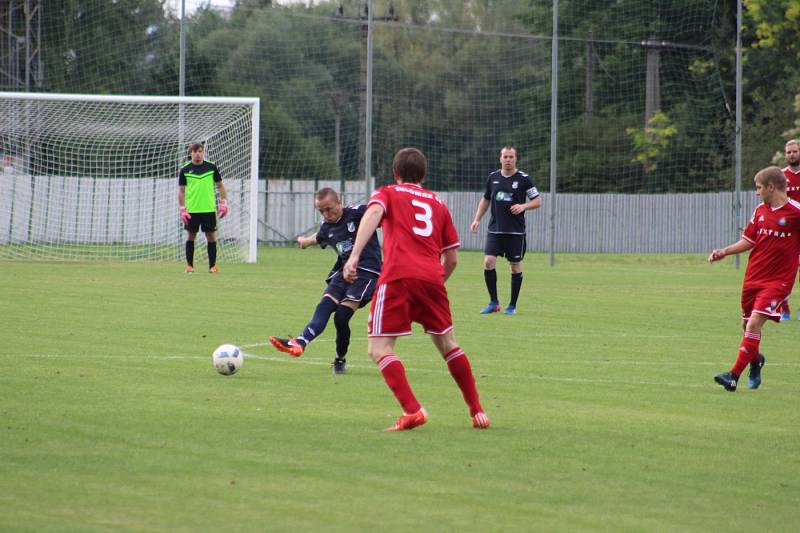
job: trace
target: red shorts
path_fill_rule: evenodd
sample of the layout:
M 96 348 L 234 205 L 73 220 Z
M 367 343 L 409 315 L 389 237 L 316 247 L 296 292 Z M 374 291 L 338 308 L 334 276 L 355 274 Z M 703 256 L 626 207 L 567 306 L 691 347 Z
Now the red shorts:
M 781 313 L 789 295 L 784 289 L 776 288 L 749 288 L 745 287 L 742 291 L 741 302 L 743 320 L 749 319 L 752 313 L 756 313 L 765 315 L 776 322 L 780 321 Z
M 369 337 L 394 337 L 412 334 L 411 323 L 416 322 L 422 325 L 426 333 L 436 335 L 445 334 L 453 328 L 448 296 L 444 285 L 409 278 L 403 278 L 384 283 L 379 283 L 373 297 L 369 318 L 368 333 Z

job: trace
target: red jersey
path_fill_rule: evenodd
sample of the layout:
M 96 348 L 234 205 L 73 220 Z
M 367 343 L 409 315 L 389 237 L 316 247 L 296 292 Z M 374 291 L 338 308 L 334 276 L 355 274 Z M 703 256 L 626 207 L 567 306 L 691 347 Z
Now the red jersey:
M 790 200 L 777 210 L 764 203 L 759 204 L 741 237 L 755 244 L 751 250 L 744 279 L 744 286 L 754 288 L 784 288 L 787 294 L 791 292 L 797 271 L 797 263 L 800 252 L 800 203 Z
M 782 169 L 783 173 L 787 180 L 786 189 L 788 198 L 800 202 L 800 170 L 795 172 L 788 166 Z
M 394 184 L 377 189 L 370 198 L 368 205 L 377 204 L 382 206 L 384 210 L 382 221 L 384 261 L 380 276 L 379 283 L 387 283 L 393 280 L 404 278 L 411 278 L 442 284 L 444 280 L 444 270 L 440 260 L 443 251 L 460 246 L 458 235 L 453 223 L 450 212 L 446 205 L 436 194 L 416 184 Z

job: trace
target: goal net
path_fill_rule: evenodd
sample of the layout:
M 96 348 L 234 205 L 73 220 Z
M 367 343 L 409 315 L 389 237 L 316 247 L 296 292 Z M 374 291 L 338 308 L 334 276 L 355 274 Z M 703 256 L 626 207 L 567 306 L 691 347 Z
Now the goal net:
M 179 215 L 177 170 L 189 159 L 187 147 L 194 140 L 205 143 L 205 157 L 218 165 L 227 191 L 229 212 L 217 225 L 218 259 L 223 262 L 256 261 L 258 168 L 258 98 L 141 97 L 10 93 L 0 93 L 0 242 L 0 259 L 47 260 L 142 260 L 169 261 L 182 260 L 185 235 Z M 197 245 L 206 247 L 202 231 L 198 236 Z

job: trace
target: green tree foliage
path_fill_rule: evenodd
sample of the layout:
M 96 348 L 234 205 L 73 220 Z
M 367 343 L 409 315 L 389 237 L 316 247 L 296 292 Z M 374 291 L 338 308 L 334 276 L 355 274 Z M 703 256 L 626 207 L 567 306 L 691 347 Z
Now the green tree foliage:
M 716 190 L 732 188 L 732 118 L 723 105 L 731 100 L 735 3 L 731 0 L 561 0 L 559 10 L 558 177 L 559 191 L 622 192 Z M 499 146 L 512 143 L 520 149 L 520 166 L 533 174 L 540 188 L 547 190 L 550 150 L 550 39 L 553 3 L 549 0 L 375 0 L 373 154 L 372 175 L 389 178 L 391 156 L 397 148 L 414 143 L 429 154 L 431 186 L 438 189 L 480 189 L 487 173 L 496 168 Z M 365 61 L 364 4 L 362 0 L 283 6 L 267 0 L 238 0 L 228 13 L 202 7 L 188 20 L 187 95 L 257 96 L 261 98 L 261 166 L 263 178 L 359 179 L 363 176 Z M 163 0 L 66 0 L 45 4 L 45 53 L 47 91 L 125 94 L 177 94 L 179 21 Z M 777 138 L 792 126 L 794 92 L 786 94 L 784 80 L 796 84 L 798 0 L 747 0 L 746 129 L 762 139 Z M 648 49 L 659 48 L 660 109 L 669 119 L 669 141 L 654 155 L 636 162 L 656 142 L 643 134 Z M 753 162 L 765 157 L 752 145 L 744 145 Z
M 52 92 L 68 92 L 130 94 L 162 94 L 164 79 L 160 74 L 164 60 L 174 56 L 163 52 L 176 49 L 177 41 L 166 37 L 175 23 L 166 15 L 162 0 L 124 0 L 101 2 L 90 0 L 64 0 L 59 2 L 47 2 L 43 7 L 43 59 L 45 66 L 45 89 Z
M 627 128 L 626 132 L 633 140 L 635 157 L 633 161 L 641 164 L 646 174 L 651 174 L 657 169 L 659 160 L 663 159 L 665 150 L 670 145 L 670 138 L 677 134 L 677 129 L 665 113 L 658 111 L 648 120 L 647 125 L 642 128 Z

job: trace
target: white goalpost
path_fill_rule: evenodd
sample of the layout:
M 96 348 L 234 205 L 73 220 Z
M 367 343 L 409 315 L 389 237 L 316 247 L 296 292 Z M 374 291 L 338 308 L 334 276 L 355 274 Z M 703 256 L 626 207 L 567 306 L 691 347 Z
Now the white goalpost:
M 217 223 L 218 258 L 220 262 L 253 262 L 257 261 L 259 98 L 117 96 L 0 92 L 0 260 L 127 260 L 182 261 L 185 236 L 178 211 L 178 170 L 189 159 L 187 147 L 194 140 L 205 143 L 205 158 L 218 164 L 228 195 L 229 213 Z M 197 243 L 204 248 L 205 241 L 200 232 Z

